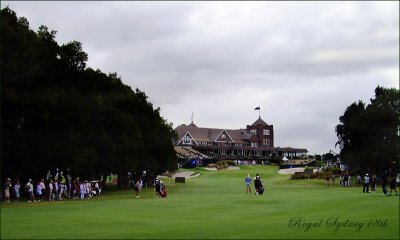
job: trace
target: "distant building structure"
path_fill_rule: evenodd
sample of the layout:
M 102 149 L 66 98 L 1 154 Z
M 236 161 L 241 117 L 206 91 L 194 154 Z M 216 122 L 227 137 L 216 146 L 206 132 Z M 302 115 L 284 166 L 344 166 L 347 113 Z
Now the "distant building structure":
M 191 147 L 197 151 L 212 157 L 234 157 L 238 158 L 243 157 L 251 157 L 268 158 L 273 156 L 288 157 L 302 157 L 307 156 L 307 149 L 286 147 L 282 148 L 274 146 L 274 128 L 259 117 L 253 124 L 246 126 L 246 129 L 227 129 L 205 128 L 199 127 L 194 124 L 193 121 L 188 125 L 181 125 L 176 128 L 178 135 L 177 146 Z

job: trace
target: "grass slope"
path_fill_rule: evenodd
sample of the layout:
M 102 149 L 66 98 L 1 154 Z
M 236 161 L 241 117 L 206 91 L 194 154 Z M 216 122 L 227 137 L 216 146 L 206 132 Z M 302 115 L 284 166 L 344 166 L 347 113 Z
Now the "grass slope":
M 141 198 L 136 199 L 132 190 L 109 192 L 97 199 L 54 202 L 1 204 L 1 239 L 53 239 L 57 238 L 68 239 L 128 239 L 140 238 L 167 239 L 257 239 L 277 238 L 290 239 L 399 239 L 399 197 L 387 197 L 380 194 L 363 194 L 360 188 L 354 187 L 350 188 L 326 187 L 322 180 L 290 180 L 288 175 L 278 175 L 274 166 L 245 166 L 237 171 L 213 171 L 199 170 L 201 177 L 187 180 L 185 184 L 174 184 L 167 179 L 169 196 L 165 199 L 156 199 L 152 189 L 145 190 Z M 244 179 L 248 172 L 253 178 L 258 172 L 264 181 L 266 190 L 264 195 L 257 196 L 245 194 Z M 299 218 L 303 220 L 298 224 L 289 220 Z M 356 223 L 363 224 L 360 228 Z

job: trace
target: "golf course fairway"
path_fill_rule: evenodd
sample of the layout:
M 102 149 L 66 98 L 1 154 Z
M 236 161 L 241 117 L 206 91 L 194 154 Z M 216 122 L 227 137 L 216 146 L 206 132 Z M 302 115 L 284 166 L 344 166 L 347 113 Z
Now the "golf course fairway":
M 111 187 L 101 196 L 85 200 L 67 200 L 51 202 L 27 203 L 1 203 L 1 239 L 399 239 L 399 196 L 383 196 L 379 186 L 376 193 L 362 194 L 362 187 L 340 187 L 336 185 L 328 188 L 322 179 L 291 180 L 289 175 L 278 175 L 276 166 L 240 166 L 241 170 L 232 170 L 210 171 L 202 169 L 190 170 L 200 173 L 199 177 L 186 179 L 186 183 L 174 183 L 174 179 L 161 179 L 166 183 L 168 194 L 167 198 L 156 198 L 152 187 L 143 190 L 140 198 L 135 198 L 133 190 L 118 190 Z M 244 179 L 248 173 L 253 179 L 257 173 L 261 175 L 265 189 L 264 195 L 254 195 L 254 188 L 252 183 L 252 194 L 246 194 Z

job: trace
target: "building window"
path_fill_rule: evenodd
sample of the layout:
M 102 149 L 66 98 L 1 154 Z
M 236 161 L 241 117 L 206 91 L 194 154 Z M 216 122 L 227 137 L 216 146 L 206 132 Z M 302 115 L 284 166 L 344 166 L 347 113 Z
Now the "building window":
M 251 143 L 251 147 L 258 147 L 258 143 Z
M 263 130 L 263 134 L 266 135 L 270 135 L 270 131 L 268 128 L 267 130 Z
M 226 138 L 226 134 L 221 134 L 221 138 Z
M 269 138 L 265 138 L 267 139 L 263 139 L 263 145 L 269 147 L 271 146 L 271 142 Z
M 192 140 L 187 134 L 183 139 L 183 144 L 192 144 Z
M 250 130 L 250 133 L 254 135 L 256 135 L 256 130 Z

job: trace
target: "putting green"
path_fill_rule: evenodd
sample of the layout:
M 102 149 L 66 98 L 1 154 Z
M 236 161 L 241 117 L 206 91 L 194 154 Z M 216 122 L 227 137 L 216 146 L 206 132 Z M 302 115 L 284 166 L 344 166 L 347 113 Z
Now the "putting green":
M 227 170 L 219 171 L 195 170 L 201 173 L 200 177 L 188 179 L 186 183 L 174 184 L 172 180 L 162 179 L 167 183 L 168 197 L 164 199 L 156 199 L 153 189 L 145 189 L 140 199 L 135 199 L 133 190 L 126 190 L 106 192 L 101 197 L 88 200 L 72 200 L 57 202 L 25 203 L 1 203 L 1 239 L 86 239 L 90 238 L 119 239 L 151 238 L 158 239 L 245 239 L 266 239 L 270 238 L 295 239 L 325 239 L 399 239 L 399 196 L 382 196 L 380 191 L 374 194 L 363 194 L 360 187 L 340 188 L 336 186 L 327 188 L 322 180 L 290 180 L 290 175 L 276 175 L 277 167 L 267 166 L 242 166 L 241 170 L 231 171 Z M 264 195 L 245 194 L 244 178 L 249 172 L 252 177 L 259 172 L 265 187 Z

